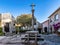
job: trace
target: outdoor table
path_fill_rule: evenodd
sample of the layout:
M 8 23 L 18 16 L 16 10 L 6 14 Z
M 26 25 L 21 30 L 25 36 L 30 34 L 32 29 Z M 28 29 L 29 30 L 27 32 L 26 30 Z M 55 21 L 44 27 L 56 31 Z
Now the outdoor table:
M 29 31 L 25 32 L 28 34 L 28 43 L 30 40 L 29 41 L 30 35 L 33 35 L 34 33 L 35 37 L 34 36 L 35 40 L 35 45 L 37 45 L 37 37 L 38 31 Z M 31 38 L 32 38 L 32 37 L 31 36 Z
M 28 31 L 25 33 L 30 34 L 38 34 L 38 31 Z

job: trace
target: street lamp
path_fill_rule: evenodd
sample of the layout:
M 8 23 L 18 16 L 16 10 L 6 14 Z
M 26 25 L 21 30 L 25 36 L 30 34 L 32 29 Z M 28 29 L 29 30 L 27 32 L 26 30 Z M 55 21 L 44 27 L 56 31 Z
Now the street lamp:
M 31 4 L 30 6 L 32 7 L 32 30 L 34 30 L 34 10 L 35 4 Z

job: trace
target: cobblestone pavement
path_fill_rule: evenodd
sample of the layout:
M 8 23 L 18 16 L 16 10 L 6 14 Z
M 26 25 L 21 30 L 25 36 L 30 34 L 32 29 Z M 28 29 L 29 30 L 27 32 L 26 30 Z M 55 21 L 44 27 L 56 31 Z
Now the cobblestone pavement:
M 22 44 L 0 44 L 1 45 L 24 45 Z
M 58 36 L 55 34 L 51 34 L 49 35 L 45 35 L 43 36 L 45 40 L 44 43 L 45 41 L 46 45 L 60 45 L 60 36 Z
M 54 35 L 56 34 L 53 34 L 49 35 L 42 35 L 40 36 L 44 37 L 44 41 L 39 41 L 38 44 L 41 45 L 60 45 L 60 36 Z M 9 41 L 8 40 L 9 38 L 14 41 L 18 41 L 16 40 L 22 41 L 20 39 L 22 38 L 18 36 L 18 38 L 15 37 L 17 36 L 13 36 L 13 40 L 12 37 L 8 37 L 4 36 L 1 37 L 0 35 L 0 42 L 4 42 L 5 43 L 0 43 L 0 45 L 23 45 L 25 44 L 4 44 Z M 24 37 L 23 35 L 22 37 Z M 7 40 L 7 38 L 8 38 L 8 39 Z

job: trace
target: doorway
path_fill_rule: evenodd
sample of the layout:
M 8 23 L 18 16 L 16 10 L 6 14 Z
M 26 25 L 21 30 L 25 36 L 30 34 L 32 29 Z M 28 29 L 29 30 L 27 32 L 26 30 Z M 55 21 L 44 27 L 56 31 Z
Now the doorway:
M 44 27 L 44 30 L 46 34 L 47 32 L 47 27 Z
M 7 32 L 9 32 L 9 23 L 6 23 L 4 27 L 4 31 Z
M 41 33 L 42 28 L 38 28 L 39 33 Z

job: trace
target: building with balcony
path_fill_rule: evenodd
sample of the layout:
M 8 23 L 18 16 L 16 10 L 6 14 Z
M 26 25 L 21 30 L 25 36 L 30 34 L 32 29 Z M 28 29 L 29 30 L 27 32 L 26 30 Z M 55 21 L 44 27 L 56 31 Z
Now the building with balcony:
M 56 27 L 57 31 L 59 29 L 57 29 L 60 25 L 60 7 L 48 17 L 49 19 L 49 30 L 52 32 L 54 32 Z
M 60 6 L 58 9 L 51 14 L 48 18 L 48 20 L 47 20 L 42 23 L 43 27 L 43 32 L 48 32 L 46 31 L 51 32 L 56 32 L 54 31 L 59 30 L 60 26 Z

